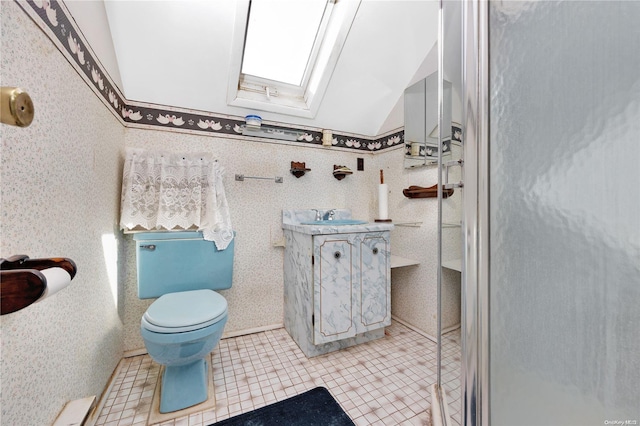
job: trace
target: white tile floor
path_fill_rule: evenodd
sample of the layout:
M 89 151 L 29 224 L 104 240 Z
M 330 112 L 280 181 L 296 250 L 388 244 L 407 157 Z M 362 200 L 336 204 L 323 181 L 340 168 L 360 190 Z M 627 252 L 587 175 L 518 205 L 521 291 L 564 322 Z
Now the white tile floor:
M 176 411 L 176 418 L 160 424 L 176 426 L 205 426 L 220 420 L 276 402 L 319 386 L 325 386 L 357 425 L 430 425 L 430 385 L 436 381 L 436 344 L 405 326 L 394 322 L 387 330 L 384 338 L 325 355 L 307 359 L 284 329 L 280 329 L 222 340 L 212 354 L 212 362 L 217 405 L 215 409 L 185 416 Z M 160 367 L 147 355 L 124 359 L 96 424 L 113 426 L 134 425 L 146 425 Z M 449 409 L 454 424 L 460 424 L 460 330 L 444 335 L 442 357 L 442 374 L 443 386 L 447 392 Z

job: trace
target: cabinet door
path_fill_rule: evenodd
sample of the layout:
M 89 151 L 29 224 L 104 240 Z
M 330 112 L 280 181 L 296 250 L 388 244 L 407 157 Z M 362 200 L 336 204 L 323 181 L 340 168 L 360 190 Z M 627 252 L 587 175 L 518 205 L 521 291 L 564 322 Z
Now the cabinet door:
M 357 303 L 357 313 L 359 317 L 356 321 L 359 333 L 380 328 L 391 324 L 390 302 L 390 245 L 388 232 L 380 234 L 365 234 L 359 242 L 359 279 Z
M 354 234 L 337 234 L 339 235 L 314 236 L 314 344 L 320 344 L 352 337 L 356 335 L 356 328 L 353 323 L 354 313 L 353 309 L 355 258 Z

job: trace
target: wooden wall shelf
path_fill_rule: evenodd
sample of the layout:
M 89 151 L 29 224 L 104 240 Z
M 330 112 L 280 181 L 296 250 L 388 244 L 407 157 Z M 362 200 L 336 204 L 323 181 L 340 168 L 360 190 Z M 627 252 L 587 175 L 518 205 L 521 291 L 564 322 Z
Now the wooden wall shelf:
M 410 186 L 407 188 L 403 189 L 403 194 L 408 198 L 437 198 L 438 190 L 438 186 L 437 184 L 430 187 Z M 442 190 L 443 198 L 447 198 L 452 195 L 455 191 L 451 188 Z

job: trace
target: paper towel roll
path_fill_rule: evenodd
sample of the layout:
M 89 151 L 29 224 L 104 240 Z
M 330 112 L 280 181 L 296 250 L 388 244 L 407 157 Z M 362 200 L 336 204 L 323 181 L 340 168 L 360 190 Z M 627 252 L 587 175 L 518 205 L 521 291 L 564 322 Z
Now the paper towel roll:
M 40 301 L 52 295 L 65 288 L 69 285 L 71 281 L 71 277 L 69 273 L 64 269 L 59 267 L 55 267 L 46 269 L 39 271 L 44 275 L 46 279 L 46 288 L 43 294 L 37 301 Z
M 388 184 L 378 184 L 378 219 L 382 219 L 384 220 L 388 219 Z

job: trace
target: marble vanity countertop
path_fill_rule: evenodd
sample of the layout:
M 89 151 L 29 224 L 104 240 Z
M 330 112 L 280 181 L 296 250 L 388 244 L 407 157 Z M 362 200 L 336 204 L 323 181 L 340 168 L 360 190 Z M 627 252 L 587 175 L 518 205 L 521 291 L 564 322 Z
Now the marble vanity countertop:
M 307 208 L 306 210 L 283 210 L 283 219 L 282 228 L 296 232 L 313 235 L 351 233 L 366 232 L 389 231 L 393 229 L 394 225 L 389 222 L 369 222 L 365 224 L 349 225 L 304 225 L 301 223 L 314 221 L 316 212 Z M 350 210 L 344 209 L 335 209 L 335 214 L 334 218 L 337 220 L 344 219 L 352 219 Z M 331 209 L 318 209 L 323 216 Z

